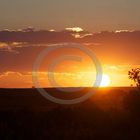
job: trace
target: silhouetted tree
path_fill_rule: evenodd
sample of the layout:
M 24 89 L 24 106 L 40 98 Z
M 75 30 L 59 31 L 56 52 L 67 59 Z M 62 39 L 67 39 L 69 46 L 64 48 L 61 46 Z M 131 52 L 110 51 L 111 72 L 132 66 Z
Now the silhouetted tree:
M 140 68 L 134 68 L 136 69 L 132 69 L 132 70 L 128 72 L 129 78 L 130 79 L 134 81 L 136 85 L 139 89 L 140 91 Z

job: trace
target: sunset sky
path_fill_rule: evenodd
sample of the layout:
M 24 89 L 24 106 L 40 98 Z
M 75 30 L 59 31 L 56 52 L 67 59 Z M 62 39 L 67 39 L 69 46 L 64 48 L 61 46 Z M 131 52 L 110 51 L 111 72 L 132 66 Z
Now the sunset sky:
M 8 88 L 15 87 L 19 88 L 24 87 L 32 87 L 33 85 L 32 78 L 33 66 L 40 53 L 47 47 L 57 45 L 64 43 L 78 43 L 92 50 L 96 55 L 100 62 L 103 69 L 103 74 L 108 76 L 110 81 L 109 86 L 130 86 L 132 82 L 128 78 L 128 70 L 140 66 L 139 58 L 140 46 L 140 17 L 139 12 L 140 0 L 11 0 L 13 1 L 5 0 L 1 0 L 0 3 L 0 87 Z M 64 61 L 58 65 L 54 72 L 54 75 L 58 83 L 63 86 L 91 86 L 92 81 L 95 80 L 95 67 L 92 63 L 88 55 L 82 52 L 66 48 L 70 45 L 65 45 L 65 49 L 58 50 L 47 56 L 44 60 L 39 72 L 38 71 L 41 86 L 46 87 L 52 87 L 47 77 L 49 72 L 47 68 L 51 62 L 57 59 L 64 54 L 73 55 L 73 54 L 82 56 L 85 60 L 82 62 Z

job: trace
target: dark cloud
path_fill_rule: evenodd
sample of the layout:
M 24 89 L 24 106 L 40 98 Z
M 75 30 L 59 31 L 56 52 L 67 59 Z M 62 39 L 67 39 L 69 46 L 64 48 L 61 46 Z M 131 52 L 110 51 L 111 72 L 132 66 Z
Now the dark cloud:
M 34 62 L 40 51 L 47 47 L 47 44 L 51 44 L 67 42 L 68 43 L 70 42 L 86 44 L 95 51 L 95 52 L 101 61 L 102 62 L 106 64 L 110 64 L 110 63 L 114 65 L 117 64 L 140 64 L 139 62 L 140 42 L 140 31 L 126 31 L 108 32 L 106 31 L 92 34 L 86 31 L 78 31 L 80 32 L 64 30 L 59 32 L 54 31 L 42 30 L 38 31 L 32 30 L 27 30 L 11 31 L 7 30 L 5 31 L 0 31 L 0 72 L 9 71 L 30 71 L 32 70 L 32 66 Z M 79 34 L 79 38 L 75 38 L 74 34 Z
M 116 42 L 123 43 L 135 43 L 140 42 L 140 31 L 128 31 L 124 30 L 115 32 L 111 32 L 105 31 L 98 33 L 92 34 L 86 31 L 81 31 L 77 32 L 72 30 L 65 30 L 57 32 L 55 31 L 41 30 L 37 31 L 29 29 L 28 30 L 23 29 L 25 30 L 11 31 L 8 30 L 0 31 L 0 42 L 19 42 L 38 43 L 53 43 L 68 42 L 72 42 L 89 43 L 97 43 L 95 42 L 106 43 Z M 82 37 L 76 38 L 75 38 L 74 34 L 78 34 Z
M 37 43 L 57 43 L 65 41 L 67 42 L 71 41 L 75 41 L 75 39 L 70 32 L 66 31 L 58 32 L 53 32 L 45 30 L 40 30 L 42 31 L 0 31 L 0 41 L 3 42 L 20 42 Z

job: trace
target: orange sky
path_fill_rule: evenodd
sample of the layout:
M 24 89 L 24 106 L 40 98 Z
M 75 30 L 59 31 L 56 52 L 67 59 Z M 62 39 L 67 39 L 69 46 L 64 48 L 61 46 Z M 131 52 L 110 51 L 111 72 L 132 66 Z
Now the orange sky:
M 59 85 L 52 85 L 48 79 L 49 67 L 54 61 L 58 61 L 60 57 L 67 55 L 78 56 L 83 59 L 82 61 L 72 60 L 73 61 L 65 60 L 61 62 L 62 63 L 57 62 L 57 66 L 53 72 L 56 82 L 60 85 L 64 87 L 92 86 L 95 80 L 95 62 L 93 62 L 89 56 L 86 51 L 81 51 L 82 45 L 87 49 L 89 49 L 95 54 L 99 61 L 103 70 L 103 74 L 109 76 L 110 84 L 107 86 L 119 86 L 129 86 L 133 83 L 128 79 L 128 71 L 132 68 L 140 66 L 139 60 L 140 44 L 140 31 L 126 30 L 119 30 L 110 32 L 108 31 L 104 31 L 96 33 L 90 32 L 92 31 L 87 31 L 79 27 L 69 27 L 61 31 L 50 30 L 36 30 L 30 27 L 26 29 L 20 30 L 4 30 L 0 31 L 0 87 L 5 88 L 20 88 L 24 87 L 29 88 L 35 85 L 32 80 L 33 66 L 41 52 L 49 48 L 54 48 L 57 46 L 64 46 L 64 48 L 60 48 L 51 52 L 44 57 L 38 70 L 40 86 L 43 87 L 53 87 Z M 81 48 L 78 50 L 71 48 L 71 43 L 80 44 Z
M 81 72 L 55 72 L 54 75 L 56 82 L 62 86 L 71 87 L 88 86 L 92 86 L 92 84 L 95 80 L 95 73 L 92 71 L 85 71 Z M 32 73 L 30 72 L 27 74 L 23 74 L 16 72 L 11 72 L 9 71 L 0 76 L 0 83 L 1 87 L 27 87 L 29 88 L 33 86 L 34 85 L 32 81 Z M 104 66 L 104 74 L 108 75 L 110 79 L 111 83 L 110 82 L 109 86 L 130 86 L 132 82 L 129 79 L 128 81 L 128 77 L 127 72 L 129 67 L 127 66 Z M 39 80 L 41 84 L 42 87 L 52 87 L 47 77 L 48 72 L 40 72 L 39 75 Z
M 96 75 L 95 63 L 94 62 L 86 53 L 76 49 L 71 48 L 71 45 L 69 49 L 68 46 L 70 45 L 64 44 L 65 48 L 59 48 L 59 49 L 52 52 L 44 57 L 39 68 L 38 75 L 39 82 L 41 87 L 55 87 L 50 82 L 48 78 L 48 73 L 50 73 L 48 67 L 55 61 L 57 62 L 53 74 L 55 78 L 55 81 L 60 85 L 64 87 L 71 87 L 88 86 L 86 87 L 92 86 L 95 81 Z M 34 84 L 32 80 L 33 69 L 32 67 L 42 50 L 46 49 L 46 47 L 42 49 L 35 55 L 34 59 L 33 58 L 35 51 L 36 53 L 36 49 L 33 48 L 34 51 L 30 51 L 29 55 L 28 52 L 28 47 L 22 48 L 23 46 L 18 47 L 23 50 L 16 54 L 14 50 L 8 50 L 8 55 L 13 55 L 12 57 L 13 61 L 7 61 L 7 64 L 9 63 L 9 68 L 1 73 L 0 78 L 0 86 L 3 87 L 9 88 L 16 87 L 20 88 L 24 87 L 29 88 L 33 86 L 34 86 Z M 122 58 L 127 58 L 127 55 L 129 56 L 129 52 L 124 55 L 121 54 L 123 50 L 124 49 L 121 49 L 119 54 L 116 55 L 118 49 L 114 48 L 112 48 L 109 46 L 105 49 L 102 50 L 102 46 L 98 44 L 97 44 L 93 46 L 92 52 L 95 53 L 100 62 L 104 74 L 108 76 L 110 80 L 110 84 L 108 86 L 116 87 L 125 86 L 129 86 L 133 83 L 128 79 L 128 71 L 132 68 L 140 66 L 134 63 L 130 64 L 126 63 L 126 65 L 122 60 L 122 64 L 119 62 L 121 62 L 119 56 Z M 78 61 L 74 58 L 73 60 L 69 60 L 65 59 L 62 61 L 58 61 L 59 57 L 66 56 L 64 55 L 80 56 L 82 59 L 82 61 Z M 26 58 L 35 60 L 31 63 L 30 61 L 26 60 Z M 87 48 L 91 49 L 92 45 L 93 44 L 86 46 Z M 54 47 L 60 44 L 50 45 L 49 47 Z M 0 52 L 3 53 L 7 53 L 6 51 Z M 5 46 L 1 42 L 1 46 Z M 22 54 L 25 51 L 25 55 Z M 6 64 L 5 65 L 5 70 L 7 65 Z M 111 49 L 107 50 L 108 47 Z M 18 57 L 20 54 L 21 53 L 20 57 Z M 114 46 L 116 45 L 114 42 Z M 124 62 L 126 61 L 127 63 L 127 59 Z M 59 85 L 54 85 L 57 86 Z

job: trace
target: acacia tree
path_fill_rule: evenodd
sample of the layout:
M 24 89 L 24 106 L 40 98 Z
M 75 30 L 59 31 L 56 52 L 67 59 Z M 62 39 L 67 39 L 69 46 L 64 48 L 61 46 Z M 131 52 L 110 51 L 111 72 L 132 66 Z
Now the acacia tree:
M 133 69 L 128 72 L 129 78 L 130 79 L 134 81 L 136 85 L 139 89 L 140 91 L 140 68 L 137 68 Z

